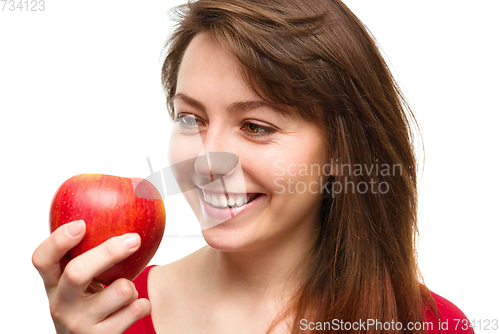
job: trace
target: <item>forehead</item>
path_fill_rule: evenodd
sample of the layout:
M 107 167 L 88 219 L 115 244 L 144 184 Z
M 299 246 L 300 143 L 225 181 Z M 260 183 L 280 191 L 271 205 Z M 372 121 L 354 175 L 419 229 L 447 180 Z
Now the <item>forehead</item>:
M 233 106 L 236 104 L 246 103 L 265 102 L 256 92 L 251 89 L 243 78 L 241 65 L 234 55 L 215 40 L 210 33 L 198 33 L 192 40 L 188 46 L 183 57 L 179 70 L 176 90 L 175 103 L 187 103 L 189 99 L 178 97 L 188 97 L 201 103 L 205 108 L 215 108 Z M 289 108 L 275 106 L 271 109 L 284 116 L 293 116 L 295 113 Z
M 176 91 L 184 93 L 201 98 L 207 97 L 228 99 L 231 95 L 234 98 L 258 98 L 257 94 L 248 87 L 240 73 L 240 67 L 236 59 L 229 51 L 224 48 L 208 33 L 201 33 L 196 35 L 188 46 L 186 50 L 180 66 Z

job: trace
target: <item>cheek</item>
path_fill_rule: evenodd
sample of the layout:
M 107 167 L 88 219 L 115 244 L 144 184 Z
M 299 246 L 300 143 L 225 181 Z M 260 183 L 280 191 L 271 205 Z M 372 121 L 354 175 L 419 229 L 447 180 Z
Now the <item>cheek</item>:
M 321 190 L 322 186 L 328 179 L 328 167 L 326 149 L 323 142 L 318 138 L 313 136 L 301 141 L 296 141 L 279 162 L 276 162 L 274 171 L 276 179 L 275 184 L 278 184 L 281 192 L 302 200 L 315 201 L 321 196 Z
M 195 185 L 193 181 L 195 174 L 194 165 L 197 157 L 200 152 L 201 141 L 197 135 L 189 136 L 174 133 L 171 137 L 168 154 L 169 168 L 168 170 L 164 170 L 164 181 L 166 184 L 168 190 L 174 194 L 180 192 L 182 192 L 185 196 L 190 193 L 195 189 Z M 192 199 L 187 201 L 191 203 L 195 197 L 191 195 Z
M 322 180 L 327 180 L 328 176 L 323 174 L 329 171 L 325 169 L 326 161 L 326 156 L 320 146 L 318 150 L 311 149 L 311 145 L 300 145 L 290 145 L 289 149 L 284 149 L 284 147 L 277 147 L 273 150 L 251 151 L 255 154 L 242 153 L 241 160 L 246 173 L 273 195 L 289 193 L 299 193 L 304 194 L 308 193 L 314 195 L 320 192 Z
M 197 158 L 200 153 L 203 154 L 203 144 L 201 138 L 199 134 L 189 136 L 178 133 L 173 133 L 170 139 L 170 143 L 169 147 L 168 156 L 169 164 L 172 165 Z

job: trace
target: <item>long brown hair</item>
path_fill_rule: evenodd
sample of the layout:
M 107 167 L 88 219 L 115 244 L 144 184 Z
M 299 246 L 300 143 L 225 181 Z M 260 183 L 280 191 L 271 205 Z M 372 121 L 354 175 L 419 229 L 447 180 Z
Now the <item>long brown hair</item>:
M 315 122 L 326 135 L 328 148 L 341 171 L 329 180 L 333 187 L 323 193 L 320 232 L 309 271 L 303 285 L 288 309 L 275 319 L 274 326 L 291 314 L 295 317 L 291 333 L 302 333 L 300 320 L 326 322 L 336 319 L 351 323 L 364 319 L 405 323 L 424 321 L 424 308 L 436 309 L 430 293 L 422 283 L 416 261 L 417 213 L 417 174 L 413 127 L 418 130 L 418 123 L 400 91 L 376 45 L 375 40 L 359 19 L 340 0 L 317 0 L 313 2 L 304 0 L 198 0 L 176 8 L 178 26 L 167 44 L 168 50 L 162 69 L 162 79 L 170 112 L 173 117 L 173 98 L 176 92 L 177 77 L 184 52 L 194 36 L 201 32 L 210 32 L 217 41 L 229 49 L 241 63 L 242 75 L 253 90 L 271 104 L 294 106 L 305 120 Z M 366 330 L 344 330 L 351 333 L 424 332 L 416 330 L 390 330 L 373 327 Z M 358 185 L 375 186 L 375 190 L 365 191 Z M 323 328 L 322 333 L 333 332 Z

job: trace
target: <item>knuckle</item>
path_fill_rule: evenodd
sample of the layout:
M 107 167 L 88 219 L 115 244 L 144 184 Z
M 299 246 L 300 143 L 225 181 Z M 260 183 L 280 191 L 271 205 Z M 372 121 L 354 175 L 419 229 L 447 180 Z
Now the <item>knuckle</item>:
M 72 308 L 68 306 L 68 304 L 61 302 L 55 298 L 51 300 L 49 307 L 51 316 L 56 326 L 56 328 L 60 328 L 64 329 L 64 333 L 71 334 L 82 333 L 86 325 L 86 318 L 80 314 L 75 314 L 75 312 L 71 312 Z
M 53 242 L 54 237 L 55 236 L 51 235 L 41 243 L 35 250 L 32 255 L 32 263 L 37 270 L 42 270 L 46 268 L 49 264 L 47 257 L 48 250 L 47 247 L 53 247 L 54 241 Z
M 82 333 L 82 328 L 84 327 L 81 319 L 79 318 L 75 318 L 66 326 L 69 334 L 73 334 Z
M 73 285 L 78 286 L 83 284 L 87 281 L 86 276 L 85 274 L 84 276 L 85 271 L 80 267 L 76 261 L 70 261 L 65 268 L 63 274 L 68 282 L 69 283 Z
M 45 260 L 44 262 L 43 258 L 40 253 L 39 248 L 37 248 L 34 252 L 32 256 L 32 263 L 34 267 L 38 270 L 42 270 L 46 265 Z
M 134 318 L 137 318 L 141 316 L 143 312 L 143 308 L 141 303 L 138 301 L 133 301 L 128 307 L 128 309 L 131 314 Z
M 61 310 L 63 309 L 59 303 L 52 301 L 51 303 L 50 301 L 49 307 L 50 313 L 52 317 L 55 322 L 60 322 L 62 318 L 62 314 Z
M 50 303 L 50 310 L 51 316 L 55 324 L 59 327 L 63 327 L 68 329 L 69 330 L 71 326 L 67 321 L 66 321 L 68 317 L 67 312 L 68 308 L 64 305 L 61 303 L 57 302 L 54 302 Z M 71 329 L 69 332 L 72 333 Z
M 127 300 L 129 300 L 134 299 L 136 292 L 135 286 L 129 280 L 125 279 L 120 279 L 118 280 L 117 281 L 116 292 L 120 299 Z

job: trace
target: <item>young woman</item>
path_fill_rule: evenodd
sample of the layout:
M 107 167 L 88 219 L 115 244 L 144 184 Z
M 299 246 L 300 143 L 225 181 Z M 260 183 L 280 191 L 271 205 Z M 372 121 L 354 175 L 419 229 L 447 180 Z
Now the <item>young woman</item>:
M 33 262 L 44 280 L 57 333 L 322 333 L 337 332 L 376 333 L 419 333 L 452 330 L 472 333 L 462 312 L 449 302 L 428 290 L 421 282 L 415 256 L 417 204 L 416 171 L 412 126 L 415 121 L 374 42 L 364 26 L 342 2 L 334 0 L 307 1 L 303 0 L 247 1 L 200 0 L 179 8 L 179 24 L 170 42 L 162 73 L 169 108 L 176 125 L 169 153 L 173 163 L 193 158 L 197 178 L 194 191 L 186 191 L 186 198 L 200 220 L 207 246 L 176 262 L 163 266 L 148 267 L 133 283 L 121 278 L 103 290 L 89 288 L 92 278 L 138 249 L 141 238 L 133 234 L 113 238 L 70 262 L 62 273 L 59 266 L 59 259 L 85 235 L 85 224 L 80 221 L 62 226 L 41 244 L 33 255 Z M 227 168 L 228 162 L 211 152 L 225 152 L 239 158 L 232 168 Z M 451 319 L 461 319 L 460 326 L 455 322 L 442 326 Z M 235 170 L 241 171 L 244 182 L 237 178 Z M 204 164 L 199 149 L 206 153 Z

